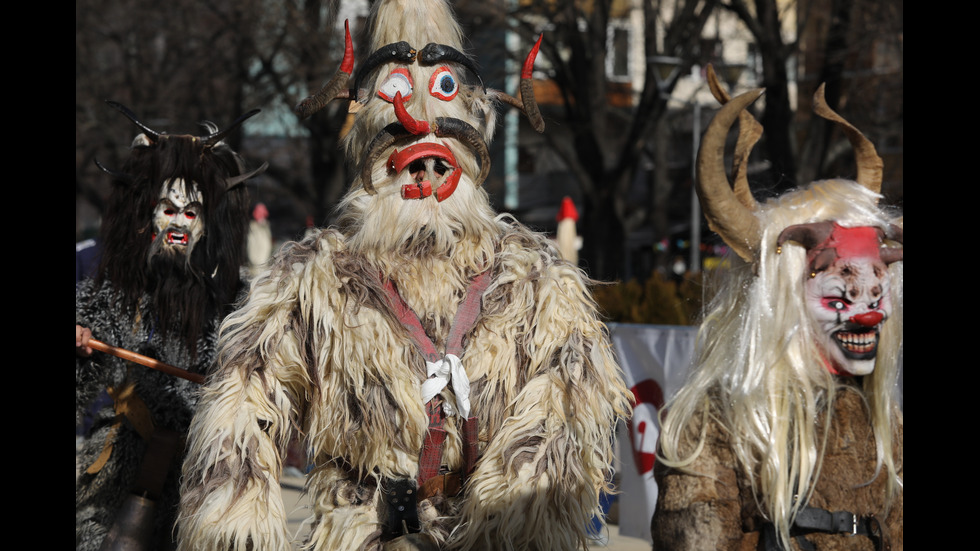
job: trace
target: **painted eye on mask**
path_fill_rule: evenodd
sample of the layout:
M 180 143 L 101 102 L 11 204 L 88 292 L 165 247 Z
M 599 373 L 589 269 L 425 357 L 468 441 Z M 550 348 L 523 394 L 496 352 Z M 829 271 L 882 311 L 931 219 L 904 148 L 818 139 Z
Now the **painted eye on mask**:
M 449 101 L 456 97 L 459 87 L 454 76 L 447 66 L 443 66 L 435 71 L 430 80 L 430 94 L 436 98 L 445 101 Z
M 400 92 L 404 101 L 406 101 L 411 97 L 413 90 L 413 82 L 406 68 L 398 68 L 393 71 L 385 80 L 381 85 L 378 91 L 378 96 L 388 102 L 393 102 L 396 94 Z

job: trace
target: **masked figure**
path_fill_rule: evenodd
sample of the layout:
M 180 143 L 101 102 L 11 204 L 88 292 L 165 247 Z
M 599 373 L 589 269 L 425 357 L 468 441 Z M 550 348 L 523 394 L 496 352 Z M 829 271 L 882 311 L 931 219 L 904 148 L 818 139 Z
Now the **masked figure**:
M 97 279 L 84 281 L 76 289 L 76 414 L 79 418 L 95 404 L 106 403 L 95 415 L 94 427 L 75 461 L 81 470 L 76 483 L 76 549 L 98 549 L 112 527 L 114 542 L 138 532 L 155 548 L 170 549 L 178 500 L 178 483 L 182 441 L 190 422 L 197 384 L 88 349 L 89 337 L 200 374 L 206 373 L 214 355 L 217 325 L 243 287 L 239 273 L 243 258 L 248 203 L 243 181 L 258 172 L 244 173 L 242 160 L 221 139 L 256 112 L 248 113 L 223 132 L 208 124 L 206 136 L 160 134 L 146 127 L 125 107 L 110 102 L 144 131 L 133 142 L 131 155 L 121 171 L 115 174 L 102 229 L 104 249 Z M 98 398 L 107 389 L 111 401 Z
M 699 193 L 708 223 L 739 255 L 707 313 L 700 332 L 696 366 L 688 383 L 666 408 L 655 475 L 661 492 L 652 525 L 655 549 L 765 549 L 874 550 L 903 548 L 903 419 L 894 396 L 902 345 L 902 233 L 900 220 L 878 206 L 882 162 L 864 136 L 825 105 L 821 86 L 814 101 L 816 113 L 841 125 L 854 147 L 859 165 L 857 181 L 823 180 L 760 205 L 751 197 L 745 177 L 745 159 L 762 130 L 744 108 L 760 95 L 758 91 L 734 98 L 717 114 L 706 133 L 699 156 Z M 735 190 L 729 185 L 722 163 L 725 134 L 737 117 L 740 121 L 740 135 L 735 154 Z M 729 98 L 712 82 L 716 96 L 724 102 Z
M 588 542 L 587 526 L 608 483 L 614 425 L 629 412 L 629 397 L 581 271 L 560 259 L 550 242 L 507 217 L 494 217 L 481 184 L 489 169 L 487 147 L 494 126 L 495 100 L 506 95 L 478 84 L 473 63 L 461 51 L 461 31 L 443 0 L 375 1 L 370 23 L 374 51 L 354 75 L 350 49 L 336 80 L 297 108 L 304 116 L 332 97 L 358 98 L 361 105 L 345 145 L 358 177 L 342 202 L 340 224 L 285 247 L 253 284 L 246 304 L 223 323 L 218 364 L 193 421 L 184 472 L 180 530 L 182 549 L 287 549 L 289 537 L 278 482 L 287 443 L 297 432 L 307 443 L 313 468 L 306 481 L 313 505 L 308 549 L 582 549 Z M 534 117 L 533 95 L 522 93 L 525 112 Z M 528 91 L 532 56 L 526 66 Z M 353 74 L 354 89 L 343 89 Z

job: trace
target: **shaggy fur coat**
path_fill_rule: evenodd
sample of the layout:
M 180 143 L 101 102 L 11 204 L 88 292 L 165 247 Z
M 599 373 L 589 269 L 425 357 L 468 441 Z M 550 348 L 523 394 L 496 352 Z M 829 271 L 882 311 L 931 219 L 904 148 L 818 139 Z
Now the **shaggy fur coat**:
M 98 549 L 136 480 L 147 444 L 129 419 L 118 418 L 111 401 L 96 411 L 92 429 L 76 458 L 76 464 L 80 472 L 76 480 L 76 549 L 84 551 Z M 198 341 L 196 359 L 175 339 L 165 340 L 154 325 L 154 313 L 143 308 L 136 316 L 126 312 L 120 294 L 107 282 L 97 289 L 92 280 L 85 280 L 76 286 L 76 323 L 91 329 L 94 337 L 108 344 L 140 353 L 173 365 L 203 374 L 213 359 L 218 319 L 213 319 Z M 136 394 L 145 406 L 154 427 L 161 427 L 185 434 L 191 420 L 199 385 L 96 351 L 90 358 L 76 359 L 76 425 L 95 403 L 106 403 L 100 395 L 110 387 L 117 391 L 132 383 Z M 159 543 L 159 549 L 173 548 L 172 535 L 178 501 L 180 454 L 176 454 L 170 467 L 161 499 L 157 502 L 153 541 Z M 111 455 L 101 470 L 90 474 L 85 471 L 108 449 Z M 136 413 L 136 419 L 147 418 Z
M 380 268 L 349 248 L 343 233 L 329 228 L 283 248 L 267 272 L 254 281 L 247 304 L 223 323 L 218 370 L 209 382 L 194 421 L 184 473 L 180 536 L 183 549 L 288 549 L 289 539 L 278 481 L 287 443 L 297 431 L 309 446 L 313 468 L 307 481 L 312 503 L 311 530 L 304 548 L 322 550 L 380 549 L 385 545 L 380 527 L 386 507 L 379 481 L 384 478 L 415 478 L 428 422 L 419 387 L 426 377 L 424 360 L 383 298 Z M 472 415 L 478 417 L 480 459 L 459 495 L 439 495 L 418 504 L 423 535 L 439 549 L 500 549 L 555 550 L 587 548 L 589 520 L 597 513 L 599 492 L 608 489 L 615 422 L 629 413 L 629 395 L 580 270 L 560 259 L 547 240 L 503 216 L 494 223 L 491 283 L 483 295 L 482 314 L 464 340 L 463 363 L 471 383 Z M 459 274 L 451 258 L 436 258 L 396 268 L 392 278 L 438 348 L 444 347 L 455 311 L 461 300 L 471 273 Z M 459 417 L 448 417 L 443 468 L 459 469 L 462 461 Z M 442 391 L 442 399 L 453 400 L 452 385 Z
M 710 421 L 706 430 L 705 448 L 688 469 L 692 474 L 657 464 L 655 474 L 660 490 L 652 526 L 654 550 L 695 550 L 708 549 L 748 551 L 759 549 L 760 530 L 765 521 L 731 447 L 729 437 L 717 423 Z M 875 442 L 865 401 L 857 387 L 845 385 L 836 393 L 821 471 L 808 505 L 830 511 L 849 511 L 861 515 L 874 514 L 881 522 L 882 530 L 893 550 L 903 550 L 903 497 L 902 492 L 886 507 L 886 472 L 875 473 L 876 456 Z M 820 551 L 872 551 L 876 548 L 868 537 L 814 533 L 804 537 Z M 895 461 L 898 476 L 903 477 L 903 433 L 900 413 L 895 412 L 897 429 L 894 437 Z M 692 423 L 686 435 L 687 442 L 696 442 L 701 429 L 700 423 Z M 792 549 L 800 549 L 799 542 L 794 540 Z

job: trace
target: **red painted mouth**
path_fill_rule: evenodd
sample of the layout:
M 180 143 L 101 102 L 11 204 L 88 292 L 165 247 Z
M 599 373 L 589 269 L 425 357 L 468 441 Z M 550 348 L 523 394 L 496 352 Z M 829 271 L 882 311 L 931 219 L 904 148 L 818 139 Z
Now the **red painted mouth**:
M 168 244 L 172 245 L 176 245 L 185 246 L 188 244 L 189 236 L 188 234 L 181 232 L 168 231 L 166 235 L 166 240 Z
M 452 151 L 441 144 L 426 142 L 412 145 L 400 150 L 395 150 L 389 158 L 387 164 L 389 171 L 396 174 L 400 173 L 407 168 L 413 175 L 414 183 L 403 186 L 401 195 L 405 199 L 422 199 L 431 195 L 434 187 L 437 200 L 441 202 L 450 196 L 455 190 L 461 176 L 461 171 L 458 163 Z M 430 159 L 434 161 L 432 170 L 436 177 L 434 183 L 427 179 L 427 166 Z

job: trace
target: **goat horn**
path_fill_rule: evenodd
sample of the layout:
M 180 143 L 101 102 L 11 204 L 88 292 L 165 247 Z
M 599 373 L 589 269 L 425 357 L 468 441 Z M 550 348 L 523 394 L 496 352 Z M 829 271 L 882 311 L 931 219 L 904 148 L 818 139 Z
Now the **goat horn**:
M 325 107 L 327 103 L 337 98 L 346 86 L 353 70 L 354 58 L 352 41 L 349 29 L 349 20 L 345 20 L 345 50 L 341 65 L 334 77 L 315 94 L 306 98 L 294 108 L 294 112 L 302 121 Z
M 761 234 L 758 221 L 751 210 L 745 207 L 735 196 L 726 176 L 724 165 L 724 149 L 727 133 L 735 120 L 746 107 L 760 97 L 764 90 L 757 89 L 736 97 L 724 105 L 711 122 L 703 137 L 697 160 L 697 189 L 704 214 L 710 228 L 721 236 L 728 245 L 743 259 L 749 262 L 753 261 L 759 248 Z
M 93 159 L 98 168 L 115 179 L 120 180 L 124 182 L 128 185 L 132 184 L 134 180 L 130 175 L 110 169 L 98 161 L 98 159 Z
M 748 159 L 752 149 L 761 137 L 763 130 L 762 126 L 746 108 L 739 115 L 739 132 L 733 157 L 732 173 L 734 182 L 734 192 L 737 199 L 747 208 L 753 211 L 758 208 L 758 204 L 751 192 L 747 176 L 748 166 Z M 730 94 L 722 88 L 712 65 L 707 65 L 707 82 L 714 97 L 723 105 L 730 101 Z
M 821 84 L 815 93 L 813 109 L 815 113 L 825 119 L 836 123 L 845 133 L 855 152 L 857 171 L 856 181 L 866 188 L 876 193 L 880 193 L 882 181 L 883 163 L 874 146 L 859 130 L 834 111 L 827 105 L 824 92 L 825 84 Z
M 880 251 L 880 255 L 883 262 L 887 265 L 897 261 L 903 261 L 904 255 L 904 248 L 881 247 Z M 895 224 L 890 224 L 885 230 L 885 237 L 891 240 L 895 241 L 904 245 L 903 229 Z
M 104 100 L 107 104 L 123 114 L 128 118 L 142 130 L 144 134 L 150 135 L 151 141 L 156 141 L 160 138 L 160 133 L 150 128 L 141 122 L 131 110 L 119 103 L 111 100 Z
M 524 111 L 531 123 L 533 128 L 539 133 L 544 132 L 545 124 L 534 96 L 532 75 L 535 60 L 538 53 L 543 37 L 541 33 L 536 43 L 529 53 L 524 63 L 522 70 L 520 88 Z
M 467 144 L 478 156 L 480 161 L 481 171 L 474 183 L 477 187 L 481 186 L 489 174 L 490 168 L 490 157 L 487 144 L 478 130 L 471 125 L 459 119 L 446 117 L 437 117 L 435 125 L 435 134 L 440 137 L 449 137 L 457 139 Z
M 226 191 L 230 191 L 238 186 L 247 180 L 264 172 L 269 166 L 267 162 L 263 162 L 263 164 L 258 168 L 247 173 L 238 175 L 227 179 L 225 183 L 226 185 Z
M 407 130 L 401 123 L 391 123 L 384 128 L 379 134 L 374 137 L 368 148 L 366 157 L 361 166 L 361 177 L 362 185 L 369 195 L 375 195 L 377 192 L 373 185 L 372 177 L 372 173 L 375 162 L 382 153 L 400 139 L 412 136 L 412 133 Z
M 239 117 L 225 129 L 206 136 L 201 136 L 200 138 L 206 147 L 211 147 L 220 142 L 223 138 L 236 129 L 248 119 L 259 113 L 261 109 L 253 109 Z
M 479 79 L 482 88 L 486 93 L 486 88 L 473 60 L 455 48 L 447 45 L 435 43 L 429 43 L 418 52 L 418 60 L 421 64 L 430 65 L 444 61 L 454 62 L 463 66 Z
M 384 63 L 395 62 L 409 63 L 415 60 L 417 52 L 408 42 L 403 41 L 383 46 L 370 55 L 359 69 L 356 76 L 354 89 L 355 93 L 359 93 L 361 80 L 378 66 Z

